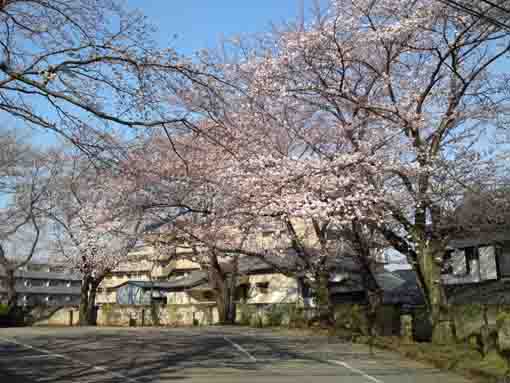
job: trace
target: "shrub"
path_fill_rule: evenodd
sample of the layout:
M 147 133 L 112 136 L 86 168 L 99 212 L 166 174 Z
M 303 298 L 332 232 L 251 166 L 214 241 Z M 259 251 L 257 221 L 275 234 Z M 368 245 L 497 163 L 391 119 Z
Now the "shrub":
M 280 305 L 273 305 L 269 311 L 268 312 L 268 325 L 273 327 L 281 326 L 282 324 L 285 313 L 285 307 L 281 307 Z
M 7 316 L 8 310 L 8 306 L 5 304 L 0 304 L 0 317 L 4 317 Z
M 289 327 L 292 328 L 302 328 L 307 327 L 307 322 L 303 308 L 297 307 L 293 305 L 289 305 Z
M 240 313 L 240 317 L 239 322 L 241 325 L 248 326 L 251 324 L 252 318 L 256 313 L 254 307 L 250 305 L 246 304 L 240 304 L 239 307 Z

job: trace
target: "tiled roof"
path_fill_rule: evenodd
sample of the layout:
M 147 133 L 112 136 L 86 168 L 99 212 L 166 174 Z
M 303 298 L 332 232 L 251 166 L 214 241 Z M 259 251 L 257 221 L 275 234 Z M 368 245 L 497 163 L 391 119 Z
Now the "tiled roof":
M 303 268 L 304 262 L 295 252 L 293 249 L 288 249 L 279 256 L 270 254 L 262 258 L 254 257 L 244 257 L 240 259 L 239 266 L 239 272 L 243 274 L 266 271 L 271 272 L 288 271 L 293 272 Z M 347 255 L 336 255 L 334 256 L 328 256 L 326 260 L 326 265 L 331 269 L 338 271 L 343 271 L 347 272 L 352 271 L 359 271 L 360 268 L 353 256 Z M 307 249 L 307 252 L 310 257 L 317 257 L 321 256 L 313 249 Z
M 118 288 L 127 284 L 135 285 L 144 289 L 149 289 L 153 288 L 163 290 L 178 290 L 187 288 L 191 288 L 201 284 L 207 282 L 207 273 L 203 271 L 192 271 L 188 276 L 175 279 L 167 282 L 151 281 L 127 281 L 115 287 Z
M 385 290 L 383 301 L 388 304 L 399 304 L 417 306 L 425 305 L 425 300 L 422 292 L 418 284 L 417 276 L 414 270 L 410 269 L 403 270 L 396 270 L 391 273 L 397 276 L 404 281 L 401 285 L 394 289 L 389 290 Z
M 383 303 L 388 304 L 398 304 L 414 306 L 424 305 L 425 301 L 422 293 L 418 285 L 415 272 L 412 270 L 398 270 L 392 272 L 388 271 L 376 272 L 374 276 L 383 291 Z M 359 293 L 364 291 L 360 275 L 356 273 L 341 281 L 330 286 L 330 290 L 332 294 L 346 294 Z

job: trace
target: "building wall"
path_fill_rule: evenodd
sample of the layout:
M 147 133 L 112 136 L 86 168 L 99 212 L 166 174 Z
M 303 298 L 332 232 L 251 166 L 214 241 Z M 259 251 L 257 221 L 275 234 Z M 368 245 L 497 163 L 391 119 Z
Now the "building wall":
M 275 274 L 265 274 L 249 275 L 247 279 L 249 286 L 247 299 L 245 303 L 250 304 L 292 303 L 299 301 L 299 292 L 298 283 L 295 278 L 291 278 L 281 274 L 273 273 Z
M 180 291 L 182 292 L 171 292 L 167 293 L 167 304 L 171 305 L 172 304 L 183 305 L 196 304 L 201 303 L 201 299 L 197 299 L 197 298 L 201 298 L 193 295 L 192 293 L 184 291 Z
M 474 304 L 451 305 L 455 323 L 456 335 L 459 340 L 466 340 L 471 336 L 479 334 L 485 323 L 484 316 L 484 309 L 483 305 L 474 303 Z M 510 305 L 486 305 L 486 314 L 489 326 L 496 329 L 496 323 L 499 315 L 504 312 L 510 312 Z
M 496 250 L 494 246 L 482 246 L 478 248 L 478 257 L 475 259 L 466 259 L 466 249 L 459 249 L 454 252 L 451 257 L 451 273 L 443 275 L 443 282 L 447 284 L 455 284 L 476 283 L 489 280 L 494 280 L 498 279 L 497 268 Z
M 54 306 L 58 306 L 74 304 L 79 301 L 81 281 L 77 275 L 70 274 L 63 269 L 62 271 L 56 266 L 38 264 L 34 265 L 28 264 L 22 271 L 17 271 L 16 276 L 15 287 L 18 297 L 18 305 L 23 306 L 34 306 L 39 305 Z M 6 283 L 2 268 L 0 271 L 0 302 L 6 301 Z
M 133 257 L 119 265 L 112 273 L 106 276 L 100 285 L 96 300 L 97 304 L 116 303 L 116 293 L 113 288 L 131 280 L 134 281 L 167 280 L 168 275 L 173 271 L 200 269 L 199 265 L 185 259 L 174 260 L 166 264 L 161 264 L 155 256 L 153 251 L 145 248 L 145 250 L 136 252 Z
M 456 284 L 475 283 L 492 280 L 496 280 L 499 277 L 506 278 L 510 277 L 510 241 L 504 241 L 499 243 L 497 247 L 491 246 L 482 246 L 478 247 L 478 256 L 474 259 L 466 259 L 466 252 L 469 248 L 458 249 L 452 254 L 451 261 L 451 272 L 447 274 L 443 275 L 443 281 L 447 284 Z M 499 251 L 499 257 L 495 254 Z M 498 276 L 498 267 L 500 275 Z
M 79 319 L 79 311 L 77 306 L 66 306 L 64 307 L 55 308 L 47 307 L 36 307 L 29 312 L 28 318 L 30 318 L 30 323 L 34 326 L 68 326 L 72 325 L 74 326 L 78 325 Z
M 97 323 L 100 326 L 151 326 L 155 325 L 166 326 L 181 326 L 204 325 L 210 325 L 218 323 L 218 313 L 215 305 L 177 305 L 149 306 L 112 305 L 104 305 L 98 310 Z

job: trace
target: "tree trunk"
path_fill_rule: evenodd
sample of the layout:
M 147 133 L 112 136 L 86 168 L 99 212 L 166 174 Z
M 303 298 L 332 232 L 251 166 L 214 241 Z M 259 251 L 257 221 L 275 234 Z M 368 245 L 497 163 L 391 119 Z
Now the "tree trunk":
M 216 253 L 212 252 L 209 255 L 208 274 L 210 282 L 213 284 L 215 293 L 215 298 L 218 310 L 219 318 L 219 322 L 222 324 L 227 324 L 231 323 L 230 320 L 235 317 L 229 312 L 232 307 L 231 300 L 231 294 L 229 284 L 229 278 L 222 268 L 218 260 Z
M 5 278 L 6 283 L 7 301 L 7 318 L 14 320 L 17 312 L 18 297 L 15 284 L 16 281 L 15 276 L 15 270 L 10 269 L 6 269 L 6 280 Z
M 89 301 L 90 278 L 91 277 L 84 277 L 82 281 L 80 296 L 79 315 L 79 326 L 85 326 L 87 325 Z
M 432 342 L 438 344 L 447 344 L 455 342 L 455 333 L 446 296 L 444 287 L 441 281 L 441 261 L 443 257 L 443 252 L 435 247 L 432 240 L 428 244 L 418 249 L 418 262 L 419 270 L 416 270 L 421 273 L 424 285 L 423 288 L 428 299 L 429 309 L 429 316 L 432 327 Z
M 367 315 L 369 342 L 370 354 L 373 354 L 373 348 L 375 339 L 378 334 L 377 329 L 377 312 L 383 300 L 383 291 L 379 289 L 375 290 L 368 290 L 367 292 L 368 302 Z
M 96 324 L 96 316 L 95 303 L 97 291 L 100 281 L 94 280 L 90 282 L 89 294 L 88 297 L 87 318 L 86 316 L 87 325 L 91 325 L 92 326 Z
M 228 315 L 227 320 L 229 324 L 235 324 L 236 318 L 236 305 L 235 300 L 237 281 L 238 260 L 236 256 L 233 265 L 233 269 L 229 279 L 228 290 Z
M 319 319 L 320 325 L 324 327 L 328 327 L 334 324 L 334 308 L 330 299 L 329 288 L 329 274 L 326 270 L 322 272 L 319 272 L 316 278 L 317 284 L 316 293 L 317 305 L 319 312 Z
M 225 285 L 224 281 L 217 284 L 216 291 L 216 304 L 217 304 L 219 320 L 220 324 L 226 324 L 228 317 L 228 290 Z
M 216 303 L 218 310 L 219 320 L 220 324 L 235 324 L 235 304 L 233 300 L 232 288 L 229 286 L 231 281 L 225 280 L 216 280 L 215 296 Z

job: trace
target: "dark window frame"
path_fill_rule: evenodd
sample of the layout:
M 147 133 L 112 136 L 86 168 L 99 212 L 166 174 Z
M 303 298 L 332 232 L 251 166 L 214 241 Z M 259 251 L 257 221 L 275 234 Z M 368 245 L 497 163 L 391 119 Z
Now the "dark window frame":
M 495 246 L 496 252 L 496 266 L 498 279 L 509 278 L 510 278 L 510 267 L 507 268 L 509 269 L 504 272 L 502 268 L 503 260 L 502 262 L 503 257 L 509 257 L 510 253 L 508 254 L 504 254 L 503 251 L 503 247 L 499 246 Z

